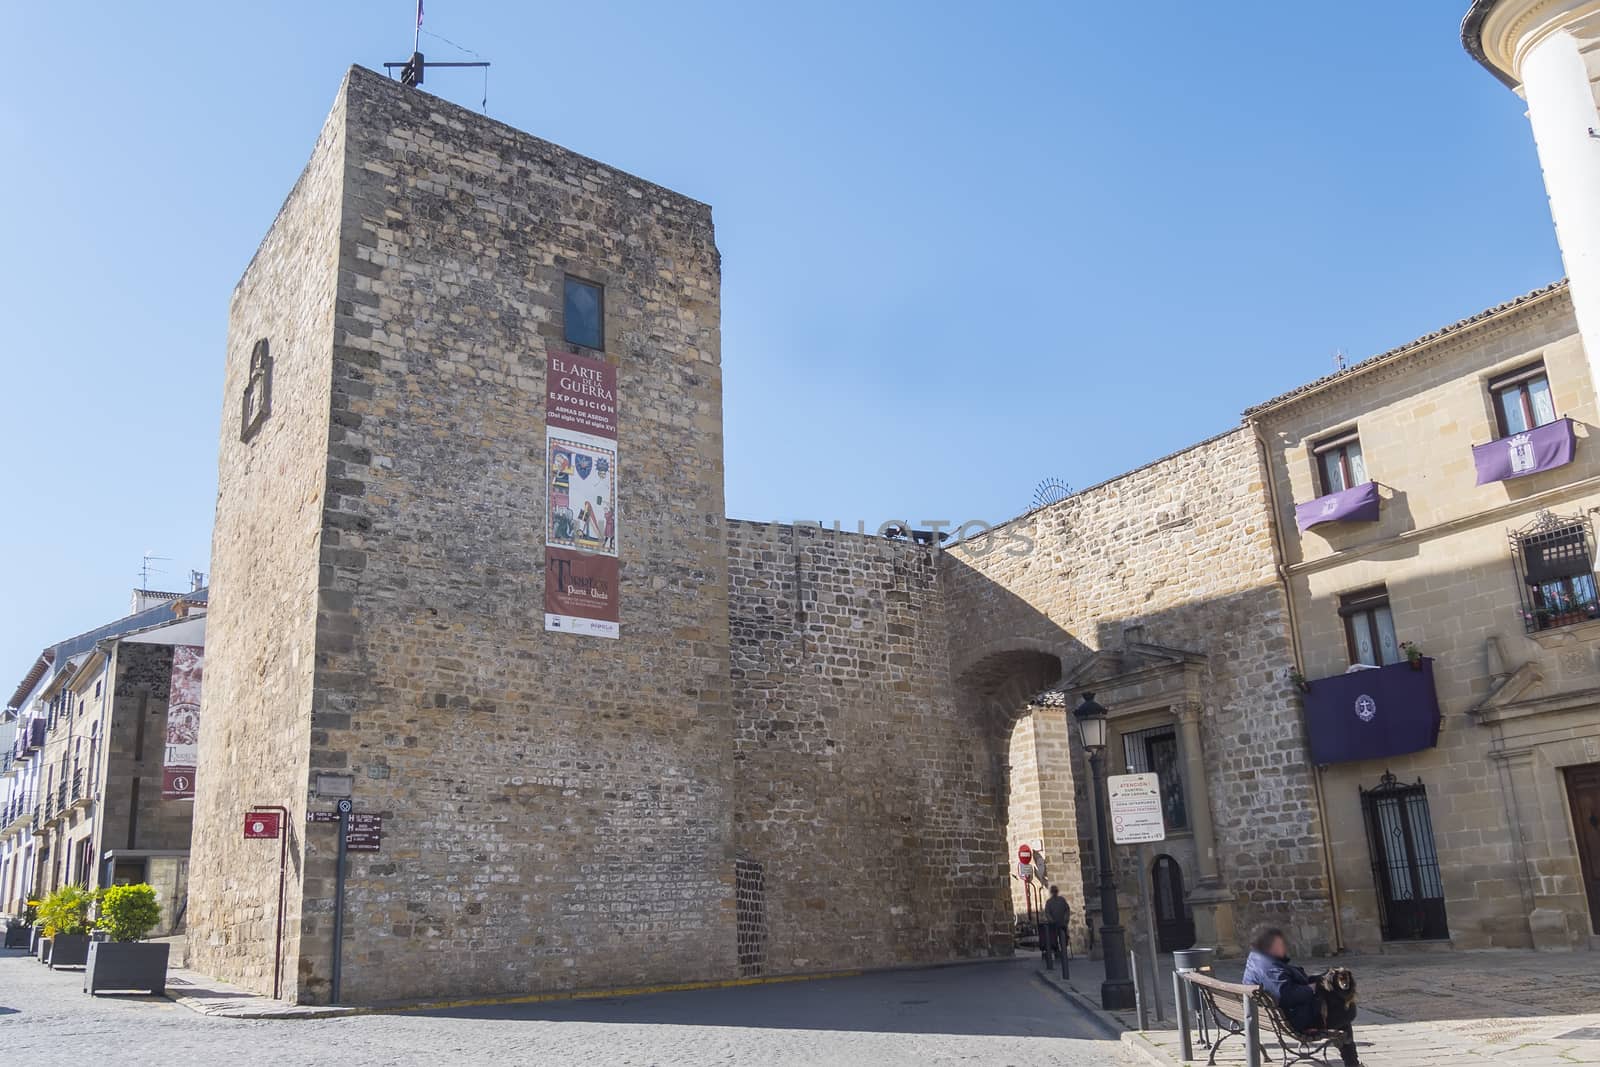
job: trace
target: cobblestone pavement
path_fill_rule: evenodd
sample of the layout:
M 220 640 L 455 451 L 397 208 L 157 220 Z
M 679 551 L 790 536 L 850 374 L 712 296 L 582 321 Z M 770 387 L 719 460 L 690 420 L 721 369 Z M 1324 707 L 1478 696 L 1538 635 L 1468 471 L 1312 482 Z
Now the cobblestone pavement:
M 1487 1067 L 1492 1064 L 1543 1065 L 1600 1064 L 1600 952 L 1546 953 L 1502 951 L 1498 952 L 1445 952 L 1390 956 L 1342 957 L 1336 962 L 1357 974 L 1360 1003 L 1356 1034 L 1363 1062 L 1370 1067 L 1425 1067 L 1448 1064 L 1452 1067 Z M 1177 1044 L 1168 994 L 1166 1026 L 1126 1036 L 1125 1043 L 1151 1064 L 1177 1064 Z M 1074 961 L 1071 987 L 1091 999 L 1097 998 L 1102 971 L 1097 961 Z M 1237 1038 L 1224 1045 L 1217 1064 L 1239 1064 L 1245 1060 Z M 1217 977 L 1239 981 L 1242 961 L 1235 959 L 1216 964 Z M 1163 991 L 1170 982 L 1170 956 L 1162 961 Z M 1305 964 L 1313 972 L 1333 962 L 1313 959 Z
M 26 1065 L 74 1064 L 107 1056 L 124 1065 L 253 1064 L 355 1066 L 420 1063 L 671 1065 L 763 1064 L 949 1064 L 1078 1067 L 1123 1062 L 1116 1035 L 1036 977 L 1030 960 L 865 975 L 859 977 L 631 997 L 315 1020 L 246 1021 L 206 1017 L 161 998 L 84 996 L 80 971 L 52 972 L 18 953 L 0 954 L 0 1063 Z

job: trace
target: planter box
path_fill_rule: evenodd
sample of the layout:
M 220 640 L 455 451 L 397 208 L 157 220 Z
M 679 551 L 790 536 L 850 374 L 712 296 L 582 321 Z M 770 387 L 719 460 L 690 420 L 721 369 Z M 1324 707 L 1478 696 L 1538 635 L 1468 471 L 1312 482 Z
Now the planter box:
M 30 955 L 37 955 L 39 946 L 39 942 L 42 937 L 43 925 L 36 923 L 30 929 L 30 937 L 28 948 Z
M 37 940 L 35 952 L 39 962 L 48 965 L 51 952 L 52 938 L 44 936 L 42 936 Z
M 54 939 L 48 962 L 52 969 L 65 966 L 84 966 L 87 962 L 90 939 L 88 934 L 68 935 L 57 934 Z
M 4 944 L 5 949 L 29 949 L 31 942 L 31 927 L 19 923 L 7 925 Z
M 84 991 L 91 995 L 107 991 L 136 991 L 164 995 L 170 946 L 167 942 L 106 942 L 93 942 L 89 949 L 84 982 Z

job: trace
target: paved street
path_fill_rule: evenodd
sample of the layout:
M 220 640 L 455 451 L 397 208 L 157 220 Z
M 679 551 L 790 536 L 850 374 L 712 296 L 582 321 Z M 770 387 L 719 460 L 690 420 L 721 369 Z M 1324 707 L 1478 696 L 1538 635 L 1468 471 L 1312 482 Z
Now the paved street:
M 0 1062 L 80 1065 L 86 1058 L 112 1054 L 119 1064 L 314 1064 L 347 1067 L 403 1063 L 594 1063 L 615 1067 L 688 1064 L 856 1064 L 1093 1065 L 1121 1062 L 1120 1045 L 1093 1018 L 1036 979 L 1031 959 L 817 981 L 621 998 L 319 1020 L 245 1021 L 207 1017 L 165 1000 L 143 997 L 89 998 L 80 993 L 80 972 L 53 972 L 13 951 L 0 957 Z

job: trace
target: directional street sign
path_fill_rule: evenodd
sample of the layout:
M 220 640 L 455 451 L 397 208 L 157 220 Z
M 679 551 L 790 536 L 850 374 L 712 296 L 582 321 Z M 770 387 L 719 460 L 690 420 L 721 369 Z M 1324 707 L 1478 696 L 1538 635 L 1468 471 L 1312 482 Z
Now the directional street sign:
M 1152 773 L 1108 776 L 1108 799 L 1113 840 L 1118 844 L 1133 844 L 1163 841 L 1166 836 L 1165 832 L 1158 775 Z

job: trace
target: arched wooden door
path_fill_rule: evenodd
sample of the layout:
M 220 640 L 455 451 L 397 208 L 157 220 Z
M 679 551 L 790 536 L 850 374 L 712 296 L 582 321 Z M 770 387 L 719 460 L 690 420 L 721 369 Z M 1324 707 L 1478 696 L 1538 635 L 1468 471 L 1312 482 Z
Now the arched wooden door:
M 1151 872 L 1156 929 L 1157 947 L 1160 952 L 1165 953 L 1192 947 L 1195 941 L 1195 929 L 1191 910 L 1186 901 L 1182 874 L 1178 863 L 1169 855 L 1162 854 L 1155 859 Z

